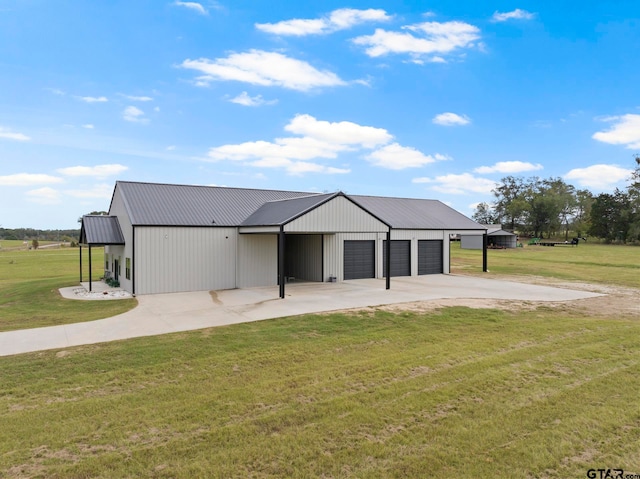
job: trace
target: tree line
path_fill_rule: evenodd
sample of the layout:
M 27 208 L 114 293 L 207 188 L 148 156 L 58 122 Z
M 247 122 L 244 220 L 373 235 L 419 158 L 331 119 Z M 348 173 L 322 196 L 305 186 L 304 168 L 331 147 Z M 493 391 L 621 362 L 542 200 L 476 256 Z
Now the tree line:
M 491 203 L 484 202 L 477 205 L 472 218 L 481 224 L 502 224 L 504 228 L 517 231 L 520 235 L 547 238 L 563 236 L 567 240 L 570 234 L 580 237 L 586 235 L 598 237 L 608 242 L 633 243 L 640 243 L 640 155 L 635 155 L 636 168 L 632 173 L 625 190 L 616 189 L 613 193 L 602 193 L 596 196 L 586 189 L 578 189 L 559 178 L 542 179 L 537 177 L 526 178 L 510 176 L 501 179 L 500 183 L 492 191 L 495 198 Z

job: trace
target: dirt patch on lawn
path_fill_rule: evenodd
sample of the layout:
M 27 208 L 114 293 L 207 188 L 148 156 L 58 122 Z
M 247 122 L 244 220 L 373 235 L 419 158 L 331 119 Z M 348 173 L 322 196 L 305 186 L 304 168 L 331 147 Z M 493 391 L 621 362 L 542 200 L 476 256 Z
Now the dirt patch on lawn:
M 531 311 L 543 307 L 564 312 L 571 312 L 583 315 L 607 317 L 636 316 L 640 318 L 640 289 L 611 285 L 593 284 L 581 282 L 569 282 L 537 276 L 496 275 L 492 274 L 490 278 L 508 281 L 599 293 L 604 296 L 575 300 L 556 302 L 461 298 L 439 299 L 378 306 L 365 309 L 371 309 L 394 312 L 404 311 L 419 312 L 428 312 L 447 307 L 460 306 L 478 309 L 497 309 L 507 311 Z

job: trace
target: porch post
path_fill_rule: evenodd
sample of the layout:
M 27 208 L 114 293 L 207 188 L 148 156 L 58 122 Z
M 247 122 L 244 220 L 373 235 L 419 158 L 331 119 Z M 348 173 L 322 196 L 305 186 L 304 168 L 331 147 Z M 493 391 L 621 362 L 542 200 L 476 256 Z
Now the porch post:
M 390 283 L 391 253 L 391 229 L 389 228 L 386 235 L 386 256 L 385 261 L 386 265 L 386 290 L 390 290 Z
M 278 235 L 278 273 L 279 293 L 279 297 L 284 300 L 285 296 L 285 234 L 281 227 L 280 231 Z
M 89 292 L 92 292 L 92 257 L 91 246 L 90 243 L 88 247 L 89 251 Z
M 81 284 L 83 278 L 82 277 L 82 247 L 79 242 L 78 247 L 79 245 L 79 278 Z
M 487 262 L 487 233 L 483 234 L 483 272 L 487 272 L 488 271 Z

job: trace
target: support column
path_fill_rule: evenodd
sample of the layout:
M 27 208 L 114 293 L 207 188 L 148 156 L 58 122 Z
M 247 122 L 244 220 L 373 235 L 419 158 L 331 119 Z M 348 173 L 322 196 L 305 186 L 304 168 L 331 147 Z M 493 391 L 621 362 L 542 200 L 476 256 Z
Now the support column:
M 285 296 L 285 233 L 281 230 L 278 235 L 278 273 L 279 293 L 279 297 L 284 300 Z
M 91 246 L 90 243 L 88 247 L 89 253 L 89 292 L 92 292 L 92 257 Z
M 82 246 L 79 244 L 78 243 L 79 249 L 79 277 L 80 283 L 81 283 L 83 279 L 82 272 Z
M 391 257 L 391 229 L 387 230 L 386 246 L 385 244 L 386 250 L 386 256 L 385 260 L 386 266 L 386 290 L 390 290 L 390 279 Z
M 488 271 L 487 262 L 487 242 L 488 244 L 487 237 L 487 233 L 483 234 L 483 272 L 487 272 Z

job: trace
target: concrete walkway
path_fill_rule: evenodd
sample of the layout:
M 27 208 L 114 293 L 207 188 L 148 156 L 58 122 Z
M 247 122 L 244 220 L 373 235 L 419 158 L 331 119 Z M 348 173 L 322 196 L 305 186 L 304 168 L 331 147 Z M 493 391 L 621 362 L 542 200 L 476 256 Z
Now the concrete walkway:
M 557 302 L 582 299 L 601 295 L 596 293 L 481 278 L 452 275 L 430 275 L 417 277 L 392 278 L 390 290 L 384 290 L 385 280 L 371 279 L 357 280 L 340 283 L 309 283 L 287 284 L 285 300 L 278 299 L 278 287 L 228 290 L 213 292 L 194 292 L 137 296 L 140 305 L 128 312 L 111 318 L 87 322 L 0 333 L 0 357 L 17 354 L 183 331 L 317 312 L 448 298 L 470 298 Z

